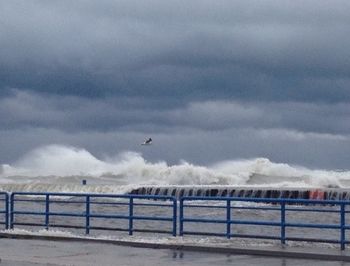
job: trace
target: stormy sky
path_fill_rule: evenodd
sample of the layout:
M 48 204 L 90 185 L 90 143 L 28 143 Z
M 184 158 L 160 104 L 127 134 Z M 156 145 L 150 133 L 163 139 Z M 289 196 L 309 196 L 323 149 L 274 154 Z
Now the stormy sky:
M 147 161 L 166 160 L 170 165 L 183 160 L 197 164 L 205 165 L 224 160 L 264 157 L 276 162 L 295 164 L 313 168 L 338 169 L 349 169 L 350 137 L 350 1 L 222 1 L 192 0 L 163 1 L 61 0 L 57 1 L 14 0 L 0 2 L 0 163 L 11 163 L 33 148 L 51 144 L 69 145 L 86 149 L 97 157 L 112 156 L 124 151 L 141 152 Z M 155 143 L 149 147 L 141 147 L 140 142 L 151 136 Z

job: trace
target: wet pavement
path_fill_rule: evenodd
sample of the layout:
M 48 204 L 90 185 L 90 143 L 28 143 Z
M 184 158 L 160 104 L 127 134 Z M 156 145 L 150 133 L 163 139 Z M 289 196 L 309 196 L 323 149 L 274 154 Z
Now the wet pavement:
M 15 239 L 3 239 L 0 239 L 0 266 L 6 265 L 21 266 L 43 265 L 52 266 L 73 266 L 92 265 L 96 266 L 105 265 L 138 266 L 149 266 L 164 265 L 171 266 L 175 265 L 204 266 L 214 265 L 218 266 L 225 265 L 249 265 L 256 266 L 260 265 L 279 266 L 297 265 L 338 266 L 350 266 L 350 262 L 328 261 L 272 257 L 245 255 L 224 254 L 190 251 L 183 251 L 172 249 L 157 249 L 122 246 L 112 244 L 88 242 L 62 241 Z

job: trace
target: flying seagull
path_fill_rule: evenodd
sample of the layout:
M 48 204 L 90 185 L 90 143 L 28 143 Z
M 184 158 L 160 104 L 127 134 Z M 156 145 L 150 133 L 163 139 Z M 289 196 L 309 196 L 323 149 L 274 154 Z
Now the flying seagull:
M 152 138 L 150 138 L 146 140 L 140 145 L 151 145 L 152 143 Z

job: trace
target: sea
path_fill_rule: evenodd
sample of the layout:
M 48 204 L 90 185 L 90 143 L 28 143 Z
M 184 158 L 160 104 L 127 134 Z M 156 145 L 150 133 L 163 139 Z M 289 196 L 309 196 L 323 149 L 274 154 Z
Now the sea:
M 164 161 L 149 162 L 138 152 L 124 152 L 111 157 L 97 158 L 85 149 L 60 145 L 50 145 L 38 148 L 24 155 L 13 163 L 0 165 L 0 191 L 54 192 L 124 194 L 143 186 L 166 186 L 205 187 L 231 186 L 257 188 L 267 187 L 277 189 L 299 188 L 322 189 L 339 189 L 346 190 L 350 188 L 350 171 L 339 169 L 334 170 L 312 169 L 300 166 L 273 162 L 266 158 L 259 158 L 221 161 L 210 165 L 197 165 L 184 161 L 171 165 Z M 180 253 L 175 251 L 128 249 L 124 247 L 113 248 L 123 265 L 176 265 L 182 263 L 186 265 L 304 265 L 349 265 L 344 263 L 295 260 L 291 259 L 258 258 L 254 256 L 230 256 L 189 252 Z M 131 237 L 121 233 L 112 233 L 104 231 L 91 232 L 91 237 L 129 240 L 168 243 L 210 244 L 228 246 L 232 244 L 248 246 L 253 245 L 263 247 L 280 245 L 280 243 L 267 240 L 228 239 L 213 237 L 189 236 L 175 238 L 152 234 L 136 234 Z M 319 215 L 293 212 L 288 220 L 329 223 L 339 223 L 339 217 L 333 213 Z M 15 228 L 14 233 L 27 234 L 49 234 L 67 236 L 84 236 L 84 231 L 79 232 L 69 229 L 53 229 L 47 230 L 24 228 Z M 312 237 L 316 234 L 326 239 L 339 239 L 339 232 L 335 230 L 304 229 L 286 232 L 298 237 L 303 236 Z M 81 260 L 65 264 L 56 264 L 56 260 L 37 260 L 39 254 L 27 254 L 28 259 L 19 260 L 18 265 L 40 265 L 46 263 L 54 265 L 86 265 L 83 261 L 91 255 L 81 255 Z M 237 211 L 234 215 L 239 215 L 244 219 L 264 219 L 271 221 L 279 218 L 279 213 L 268 213 L 259 209 L 249 213 Z M 279 235 L 279 228 L 273 227 L 235 227 L 236 233 L 263 234 Z M 60 244 L 42 241 L 29 243 L 23 240 L 1 240 L 0 246 L 12 245 L 13 241 L 18 241 L 17 248 L 26 250 L 28 245 L 41 245 L 43 249 L 49 249 L 54 245 L 60 250 Z M 291 243 L 287 244 L 294 247 L 339 249 L 339 245 L 320 243 Z M 89 244 L 72 244 L 71 250 L 75 254 L 83 254 Z M 101 251 L 99 256 L 107 261 L 111 255 L 107 252 L 110 248 L 100 244 L 96 249 Z M 216 217 L 223 215 L 223 209 L 213 208 L 200 214 Z M 7 256 L 11 253 L 2 252 L 3 259 L 0 265 L 12 265 L 16 257 Z M 116 226 L 111 220 L 95 226 Z M 225 229 L 212 227 L 200 229 L 212 231 Z M 242 205 L 252 206 L 253 203 L 236 203 Z M 68 222 L 62 219 L 55 222 L 61 223 Z M 140 212 L 149 213 L 141 208 Z M 150 225 L 144 224 L 146 229 Z M 106 263 L 100 265 L 114 265 Z M 337 208 L 335 205 L 328 208 Z M 106 251 L 109 255 L 103 256 Z M 155 214 L 160 210 L 154 210 Z M 6 245 L 4 241 L 10 241 Z

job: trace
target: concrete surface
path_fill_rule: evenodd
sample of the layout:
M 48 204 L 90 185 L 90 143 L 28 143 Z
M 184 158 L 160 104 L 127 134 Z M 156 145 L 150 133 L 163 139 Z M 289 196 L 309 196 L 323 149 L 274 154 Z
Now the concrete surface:
M 156 249 L 165 249 L 183 251 L 192 251 L 210 253 L 233 254 L 248 255 L 293 258 L 318 260 L 339 261 L 350 261 L 350 251 L 346 250 L 342 251 L 336 248 L 302 248 L 282 246 L 267 246 L 262 247 L 256 246 L 244 246 L 234 245 L 226 247 L 215 245 L 194 243 L 194 244 L 187 243 L 185 244 L 181 243 L 177 244 L 171 243 L 157 243 L 144 241 L 140 242 L 121 240 L 115 240 L 91 238 L 69 237 L 61 236 L 33 235 L 6 233 L 0 233 L 0 238 L 17 239 L 43 240 L 54 241 L 61 241 L 95 243 L 134 247 Z

